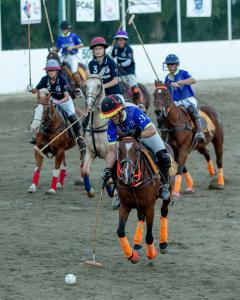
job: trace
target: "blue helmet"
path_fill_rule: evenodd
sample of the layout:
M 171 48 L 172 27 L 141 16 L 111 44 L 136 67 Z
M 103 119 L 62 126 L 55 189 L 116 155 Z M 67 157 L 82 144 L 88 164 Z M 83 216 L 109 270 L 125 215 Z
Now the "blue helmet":
M 174 54 L 169 54 L 166 58 L 164 64 L 175 64 L 179 65 L 179 58 Z

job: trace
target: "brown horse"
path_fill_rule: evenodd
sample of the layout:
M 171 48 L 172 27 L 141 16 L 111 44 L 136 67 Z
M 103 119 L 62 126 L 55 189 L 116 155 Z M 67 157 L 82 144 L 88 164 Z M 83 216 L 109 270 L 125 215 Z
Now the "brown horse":
M 157 255 L 157 251 L 153 243 L 152 229 L 154 216 L 154 208 L 156 200 L 158 197 L 160 185 L 160 178 L 158 172 L 154 171 L 144 151 L 143 146 L 136 140 L 132 137 L 123 137 L 119 143 L 118 150 L 117 173 L 117 189 L 120 199 L 119 224 L 117 232 L 119 239 L 120 245 L 127 259 L 133 263 L 137 263 L 139 259 L 138 249 L 139 251 L 141 247 L 143 232 L 145 218 L 147 226 L 146 241 L 146 254 L 149 259 L 154 259 Z M 167 216 L 168 212 L 168 206 L 170 202 L 170 197 L 167 201 L 163 201 L 161 209 L 160 232 L 160 251 L 166 254 L 168 234 Z M 134 238 L 134 251 L 131 247 L 125 234 L 125 226 L 130 212 L 133 208 L 137 209 L 138 222 Z
M 161 115 L 162 120 L 168 134 L 168 140 L 173 149 L 175 158 L 178 164 L 178 172 L 175 180 L 175 184 L 173 192 L 173 196 L 180 197 L 181 184 L 183 173 L 186 180 L 187 186 L 187 192 L 193 192 L 193 181 L 190 173 L 186 170 L 185 166 L 188 154 L 191 150 L 196 149 L 205 157 L 208 165 L 208 170 L 211 177 L 210 188 L 223 189 L 224 187 L 224 181 L 222 164 L 223 148 L 223 143 L 224 139 L 222 122 L 218 114 L 215 109 L 209 106 L 203 106 L 199 109 L 206 114 L 212 123 L 213 130 L 208 130 L 205 132 L 206 143 L 199 143 L 194 146 L 194 140 L 195 132 L 192 128 L 192 123 L 188 115 L 184 109 L 176 106 L 172 100 L 169 90 L 162 82 L 156 82 L 154 96 L 155 111 L 157 115 Z M 215 150 L 217 166 L 218 166 L 217 179 L 217 183 L 215 183 L 215 171 L 209 152 L 205 146 L 211 142 L 212 142 Z
M 62 131 L 66 128 L 66 124 L 61 116 L 54 106 L 50 101 L 51 94 L 41 97 L 39 93 L 38 98 L 38 103 L 43 105 L 44 109 L 42 119 L 40 126 L 39 131 L 36 135 L 36 142 L 35 157 L 36 165 L 33 177 L 32 178 L 32 183 L 28 191 L 30 193 L 36 192 L 39 181 L 40 173 L 42 166 L 43 161 L 43 157 L 37 149 L 40 149 L 50 142 L 52 140 Z M 66 169 L 64 162 L 65 155 L 65 151 L 71 148 L 76 144 L 74 136 L 66 132 L 57 139 L 46 148 L 45 154 L 50 154 L 55 157 L 55 168 L 53 169 L 52 176 L 51 188 L 49 189 L 48 194 L 56 194 L 57 187 L 63 186 Z

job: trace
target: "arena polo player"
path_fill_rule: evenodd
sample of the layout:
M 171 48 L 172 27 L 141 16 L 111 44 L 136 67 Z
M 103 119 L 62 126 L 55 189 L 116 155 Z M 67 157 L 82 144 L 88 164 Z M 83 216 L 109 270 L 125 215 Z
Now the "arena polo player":
M 195 129 L 194 129 L 190 118 L 185 110 L 181 107 L 177 107 L 173 102 L 169 91 L 166 85 L 161 82 L 156 82 L 155 86 L 154 99 L 155 110 L 157 115 L 161 115 L 162 120 L 168 134 L 168 140 L 173 149 L 176 162 L 178 163 L 178 172 L 176 176 L 173 194 L 176 197 L 180 197 L 182 177 L 188 155 L 194 148 L 205 157 L 208 165 L 208 171 L 211 177 L 210 188 L 223 189 L 224 187 L 224 180 L 222 164 L 223 146 L 224 139 L 222 122 L 218 114 L 215 109 L 209 106 L 203 106 L 199 108 L 204 114 L 206 122 L 210 124 L 212 128 L 210 130 L 207 125 L 207 129 L 204 133 L 206 139 L 206 143 L 194 143 Z M 217 166 L 218 167 L 217 178 L 217 185 L 214 182 L 216 172 L 213 165 L 209 152 L 205 146 L 211 142 L 212 142 L 215 150 Z M 188 172 L 184 174 L 186 179 L 188 192 L 193 192 L 193 181 L 191 176 Z

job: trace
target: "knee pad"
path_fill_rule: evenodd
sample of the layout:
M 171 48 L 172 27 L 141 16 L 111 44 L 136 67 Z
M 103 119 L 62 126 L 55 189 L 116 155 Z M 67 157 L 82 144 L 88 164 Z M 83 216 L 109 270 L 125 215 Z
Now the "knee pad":
M 157 156 L 158 161 L 162 168 L 166 168 L 166 169 L 170 167 L 171 166 L 171 162 L 169 154 L 166 149 L 162 149 L 164 150 L 161 150 L 156 153 L 156 158 Z
M 187 107 L 187 111 L 190 115 L 191 116 L 195 117 L 193 118 L 198 118 L 199 116 L 199 114 L 197 109 L 194 105 L 190 105 Z

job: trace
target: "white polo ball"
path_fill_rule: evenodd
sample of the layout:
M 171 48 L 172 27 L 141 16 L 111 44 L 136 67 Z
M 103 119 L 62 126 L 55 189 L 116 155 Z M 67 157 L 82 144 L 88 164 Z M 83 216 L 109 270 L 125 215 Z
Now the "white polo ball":
M 73 274 L 67 274 L 65 277 L 65 283 L 70 285 L 74 285 L 76 282 L 76 276 Z

